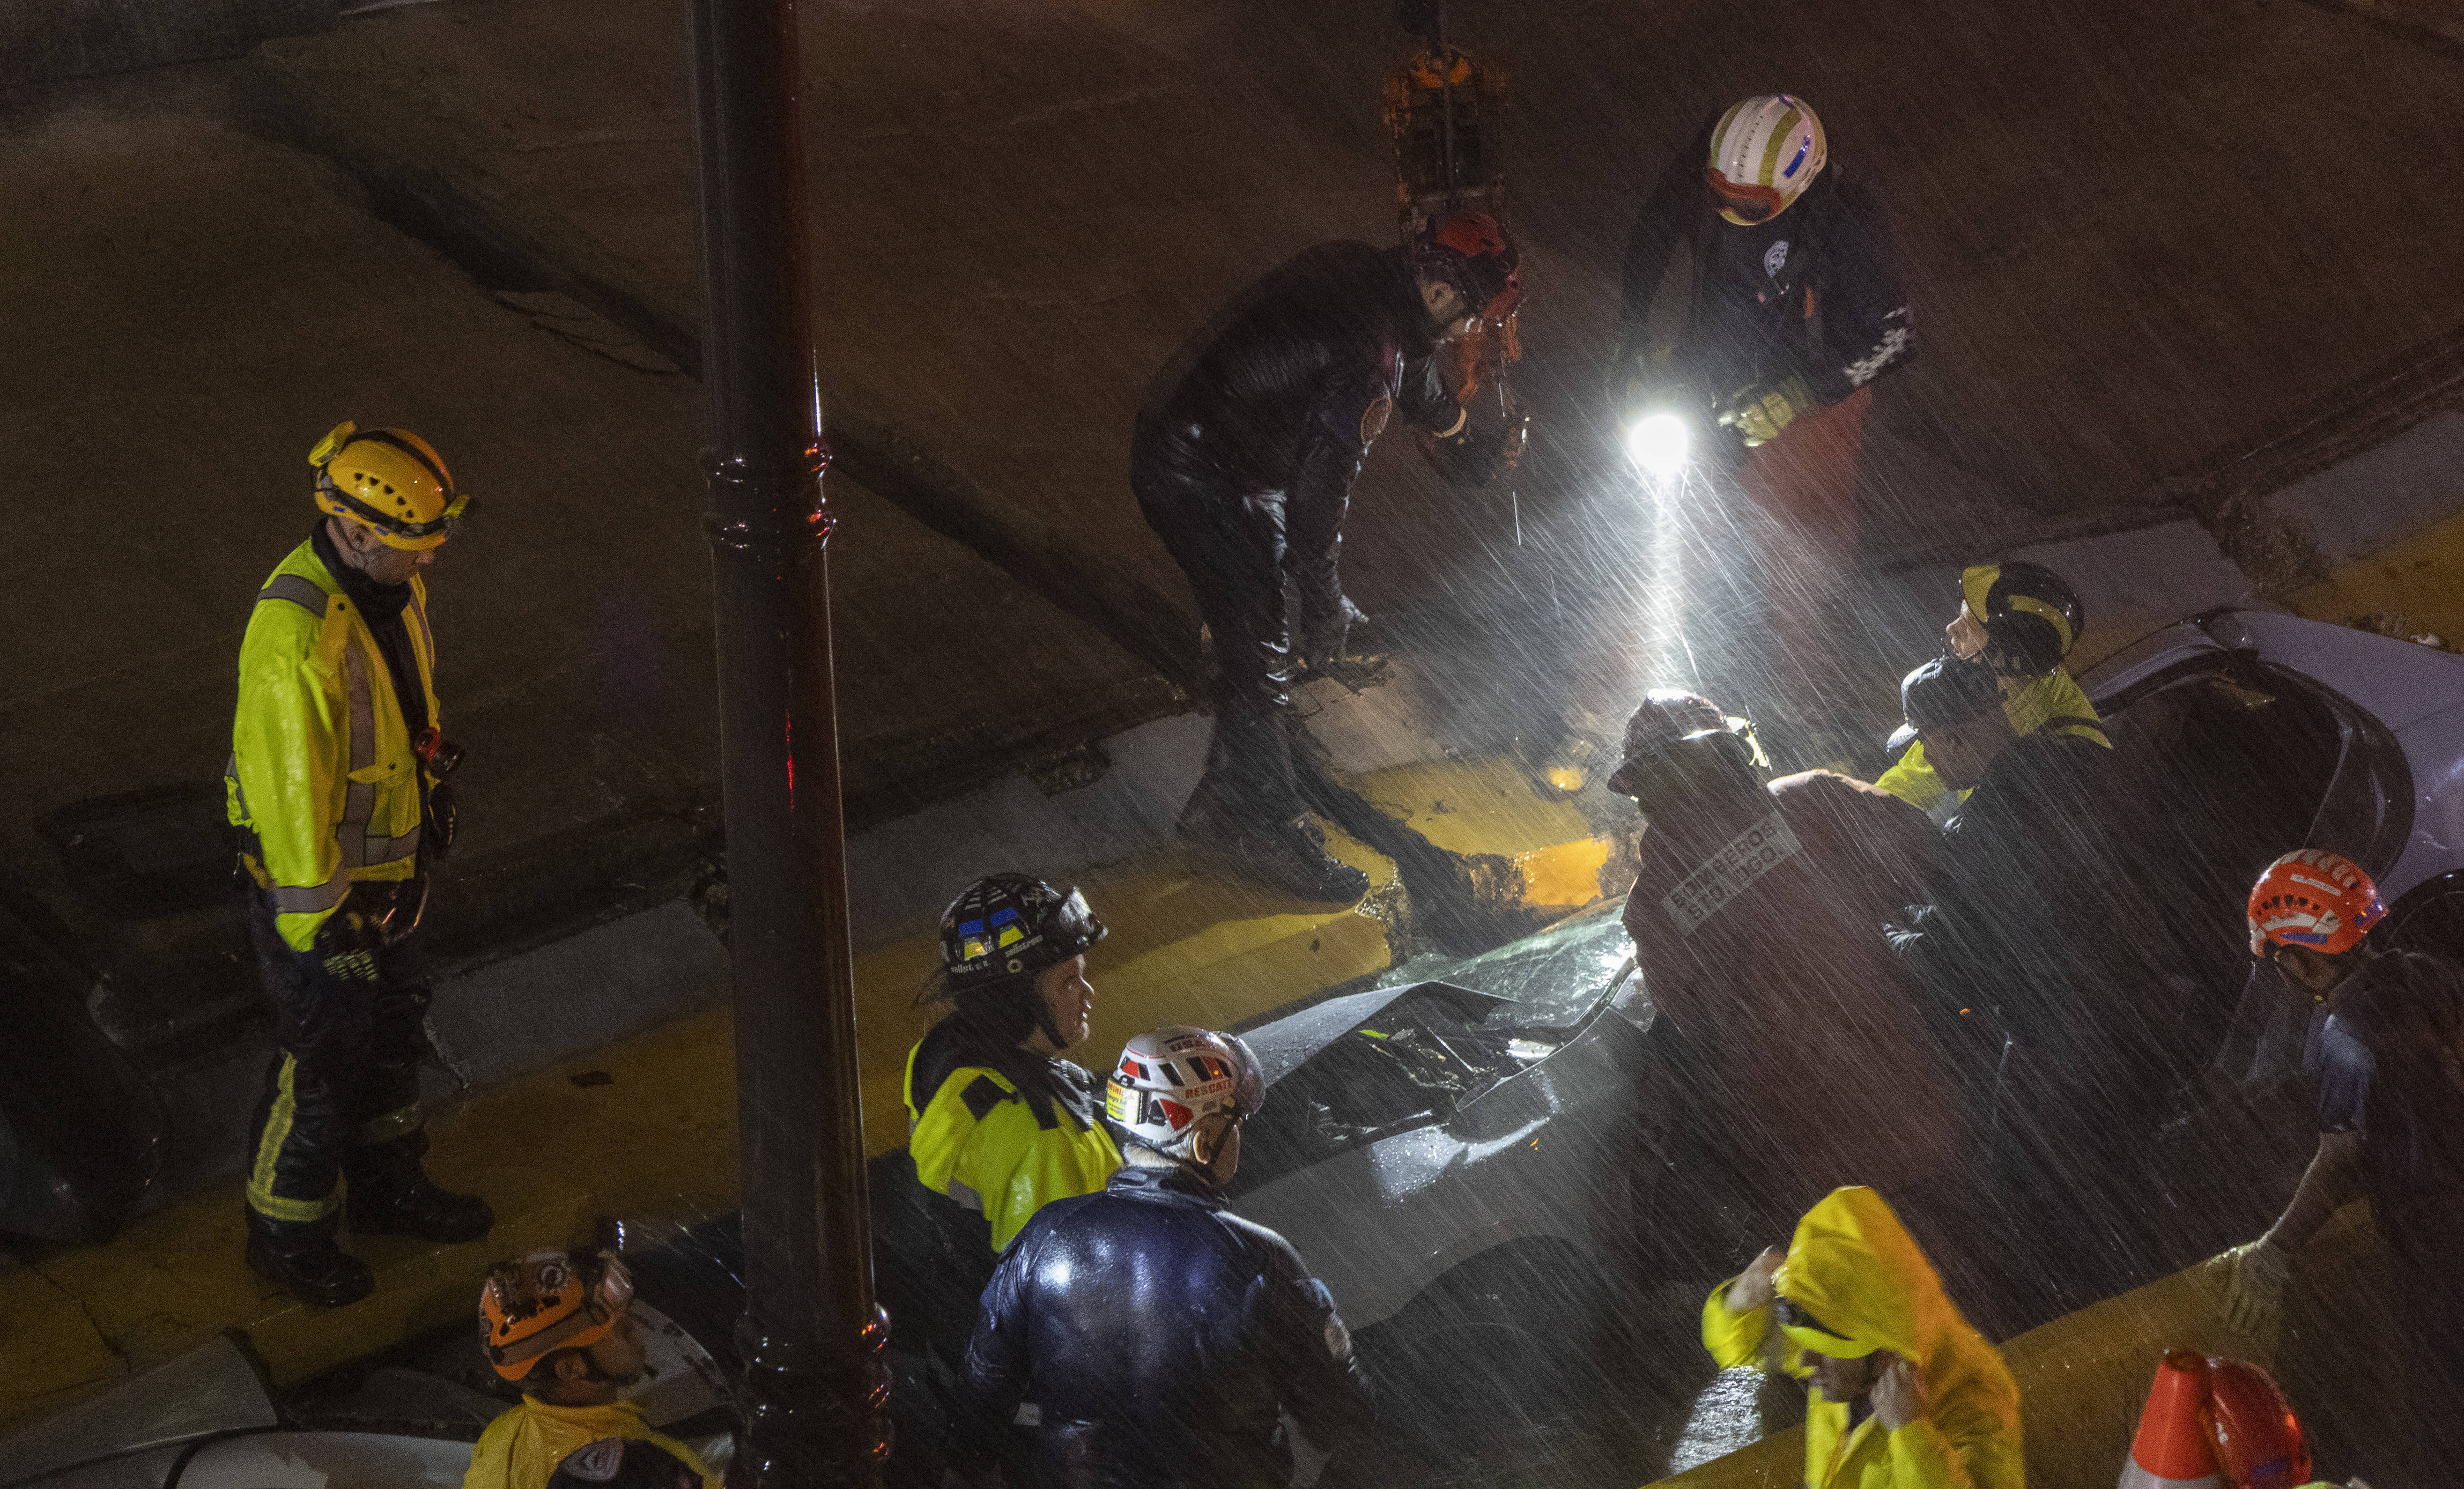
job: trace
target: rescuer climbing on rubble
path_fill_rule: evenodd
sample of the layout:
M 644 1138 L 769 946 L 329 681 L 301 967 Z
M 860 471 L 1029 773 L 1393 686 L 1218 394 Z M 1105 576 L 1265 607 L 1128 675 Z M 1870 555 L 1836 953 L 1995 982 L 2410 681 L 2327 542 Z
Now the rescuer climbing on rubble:
M 447 777 L 461 753 L 442 736 L 423 578 L 468 505 L 437 452 L 414 433 L 340 425 L 311 449 L 317 525 L 260 586 L 240 648 L 238 698 L 225 788 L 259 974 L 273 1004 L 276 1051 L 254 1114 L 247 1195 L 249 1265 L 310 1303 L 333 1307 L 367 1295 L 373 1275 L 335 1238 L 344 1213 L 355 1235 L 406 1234 L 439 1242 L 472 1241 L 491 1229 L 492 1212 L 480 1198 L 441 1190 L 428 1179 L 416 1067 L 428 1050 L 423 1018 L 430 996 L 415 938 L 435 864 L 454 841 L 455 812 Z
M 708 1489 L 719 1489 L 720 1481 L 685 1445 L 652 1431 L 638 1406 L 623 1397 L 624 1389 L 642 1379 L 649 1364 L 645 1341 L 631 1310 L 631 1276 L 616 1254 L 545 1251 L 494 1265 L 482 1286 L 479 1314 L 481 1350 L 498 1375 L 521 1389 L 523 1400 L 493 1420 L 474 1445 L 463 1489 L 544 1489 L 568 1456 L 609 1437 L 647 1442 L 673 1456 Z
M 1520 299 L 1517 251 L 1494 218 L 1473 209 L 1435 216 L 1411 243 L 1387 250 L 1340 241 L 1308 250 L 1238 296 L 1164 370 L 1135 422 L 1130 480 L 1142 513 L 1187 577 L 1213 645 L 1215 724 L 1203 776 L 1182 817 L 1182 830 L 1248 873 L 1309 901 L 1350 902 L 1367 892 L 1367 875 L 1329 856 L 1295 778 L 1287 692 L 1302 660 L 1322 667 L 1345 654 L 1349 628 L 1361 614 L 1343 592 L 1338 559 L 1349 495 L 1367 451 L 1395 415 L 1438 436 L 1431 456 L 1452 479 L 1484 485 L 1522 432 L 1478 420 L 1453 401 L 1438 374 L 1436 348 L 1480 322 L 1507 318 Z M 1295 657 L 1285 605 L 1287 580 L 1300 592 L 1300 657 Z
M 1947 654 L 1962 660 L 1982 660 L 1996 675 L 2011 734 L 2023 738 L 2042 730 L 2111 747 L 2096 709 L 2063 666 L 2085 624 L 2084 609 L 2073 588 L 2051 569 L 2029 561 L 1969 566 L 1961 575 L 1961 609 L 1945 629 Z M 1913 727 L 1905 725 L 1890 738 L 1899 758 L 1874 783 L 1923 809 L 1931 810 L 1947 791 Z
M 1767 782 L 1751 725 L 1696 693 L 1655 690 L 1633 713 L 1610 789 L 1635 799 L 1642 816 L 1639 874 L 1623 916 L 1658 1015 L 1651 1035 L 1675 1091 L 1658 1162 L 1638 1171 L 1666 1171 L 1671 1164 L 1734 1191 L 1730 1203 L 1689 1208 L 1737 1215 L 1761 1234 L 1785 1223 L 1842 1176 L 1862 1176 L 1897 1194 L 1942 1180 L 1962 1145 L 1951 1070 L 1924 1024 L 1913 985 L 1883 940 L 1883 921 L 1921 893 L 1939 843 L 1924 814 L 1874 787 L 1819 770 Z
M 1165 1482 L 1190 1489 L 1269 1489 L 1289 1482 L 1293 1461 L 1278 1415 L 1287 1412 L 1334 1462 L 1320 1482 L 1343 1482 L 1359 1471 L 1370 1422 L 1367 1384 L 1332 1299 L 1281 1235 L 1228 1213 L 1221 1193 L 1240 1165 L 1243 1125 L 1264 1106 L 1265 1073 L 1238 1037 L 1171 1025 L 1132 1040 L 1110 1079 L 1106 1111 L 1125 1139 L 1127 1163 L 1099 1193 L 1051 1203 L 1021 1234 L 984 1293 L 979 1321 L 966 1353 L 966 1374 L 986 1420 L 1006 1421 L 1022 1399 L 1039 1404 L 1039 1482 L 1064 1487 Z
M 2443 956 L 2374 944 L 2369 933 L 2387 914 L 2370 874 L 2341 853 L 2309 847 L 2280 856 L 2255 882 L 2246 908 L 2252 955 L 2273 963 L 2289 989 L 2318 1003 L 2303 1063 L 2316 1084 L 2320 1141 L 2289 1204 L 2265 1236 L 2224 1254 L 2225 1311 L 2236 1328 L 2265 1339 L 2278 1328 L 2291 1261 L 2346 1201 L 2363 1198 L 2393 1261 L 2395 1341 L 2417 1409 L 2403 1414 L 2420 1436 L 2409 1449 L 2420 1482 L 2450 1473 L 2464 1446 L 2464 1282 L 2456 1267 L 2458 1237 L 2464 1236 L 2464 973 Z
M 1821 1489 L 2018 1489 L 2024 1481 L 2019 1392 L 1998 1351 L 1962 1317 L 1927 1259 L 1880 1194 L 1865 1187 L 1834 1190 L 1803 1216 L 1787 1250 L 1766 1249 L 1743 1274 L 1712 1290 L 1702 1314 L 1704 1346 L 1723 1369 L 1762 1364 L 1810 1383 L 1803 1483 Z

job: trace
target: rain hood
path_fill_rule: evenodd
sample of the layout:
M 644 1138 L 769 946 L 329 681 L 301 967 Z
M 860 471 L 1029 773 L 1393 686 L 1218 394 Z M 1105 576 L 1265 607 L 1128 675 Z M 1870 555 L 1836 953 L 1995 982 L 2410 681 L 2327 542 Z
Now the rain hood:
M 1869 1412 L 1851 1425 L 1851 1408 L 1810 1390 L 1805 1483 L 1813 1489 L 2020 1489 L 2024 1478 L 2018 1390 L 1999 1353 L 1964 1320 L 1944 1291 L 1935 1271 L 1877 1191 L 1855 1187 L 1836 1190 L 1804 1215 L 1774 1281 L 1778 1293 L 1838 1338 L 1787 1327 L 1780 1365 L 1792 1374 L 1805 1376 L 1800 1340 L 1815 1342 L 1825 1354 L 1854 1357 L 1886 1349 L 1916 1363 L 1926 1401 L 1925 1416 L 1895 1432 L 1884 1433 Z M 1704 1343 L 1723 1368 L 1756 1363 L 1774 1320 L 1771 1306 L 1735 1314 L 1727 1309 L 1726 1282 L 1705 1302 Z

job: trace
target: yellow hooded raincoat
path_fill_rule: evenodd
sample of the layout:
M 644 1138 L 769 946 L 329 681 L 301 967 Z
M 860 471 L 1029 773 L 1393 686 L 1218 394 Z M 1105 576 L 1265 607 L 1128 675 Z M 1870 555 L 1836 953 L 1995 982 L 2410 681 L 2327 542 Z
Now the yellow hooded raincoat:
M 1870 1412 L 1851 1430 L 1849 1407 L 1810 1391 L 1804 1483 L 1811 1489 L 2019 1489 L 2025 1483 L 2018 1390 L 1998 1351 L 1967 1323 L 1944 1292 L 1935 1271 L 1878 1193 L 1862 1187 L 1837 1189 L 1803 1216 L 1776 1279 L 1777 1293 L 1860 1347 L 1891 1350 L 1915 1364 L 1926 1399 L 1925 1416 L 1886 1434 Z M 1733 1313 L 1727 1307 L 1725 1281 L 1707 1300 L 1702 1324 L 1705 1347 L 1723 1368 L 1758 1364 L 1772 1327 L 1771 1307 Z M 1800 1349 L 1783 1333 L 1772 1339 L 1780 1368 L 1800 1378 L 1809 1376 Z
M 487 1428 L 473 1449 L 463 1489 L 544 1489 L 560 1462 L 572 1452 L 603 1438 L 619 1437 L 649 1441 L 668 1451 L 703 1478 L 704 1489 L 722 1489 L 721 1480 L 685 1445 L 650 1430 L 639 1408 L 629 1401 L 584 1407 L 558 1407 L 525 1395 L 522 1405 L 502 1413 Z

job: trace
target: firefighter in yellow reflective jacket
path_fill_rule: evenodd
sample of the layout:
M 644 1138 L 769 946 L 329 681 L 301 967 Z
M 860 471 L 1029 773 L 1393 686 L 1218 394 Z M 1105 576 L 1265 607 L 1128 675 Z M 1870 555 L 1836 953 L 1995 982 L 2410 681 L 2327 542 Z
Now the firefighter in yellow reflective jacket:
M 1085 975 L 1085 951 L 1107 933 L 1077 890 L 1063 892 L 1023 875 L 1002 874 L 979 879 L 951 904 L 941 923 L 945 989 L 957 1006 L 913 1047 L 908 1060 L 905 1094 L 911 1124 L 910 1150 L 922 1186 L 982 1216 L 987 1229 L 986 1271 L 1039 1207 L 1054 1199 L 1100 1191 L 1122 1159 L 1101 1117 L 1101 1084 L 1086 1069 L 1060 1057 L 1087 1039 L 1093 992 Z
M 352 1230 L 457 1242 L 484 1236 L 493 1218 L 483 1200 L 440 1190 L 427 1179 L 415 1069 L 426 1049 L 423 1018 L 429 996 L 413 937 L 433 862 L 451 843 L 454 808 L 444 780 L 459 755 L 441 735 L 422 578 L 467 504 L 436 452 L 413 433 L 342 424 L 312 449 L 318 523 L 260 588 L 241 646 L 237 709 L 226 781 L 228 817 L 240 838 L 253 942 L 274 1010 L 277 1049 L 255 1116 L 248 1195 L 250 1265 L 315 1304 L 341 1305 L 369 1292 L 372 1274 L 335 1240 L 345 1172 Z
M 2084 625 L 2083 606 L 2072 587 L 2051 569 L 2030 562 L 2016 561 L 1966 568 L 1961 579 L 1963 602 L 1958 616 L 1945 628 L 1947 651 L 1963 661 L 1982 656 L 1997 674 L 2012 733 L 2020 738 L 2047 729 L 2086 738 L 2110 749 L 2096 709 L 2062 665 Z M 1928 761 L 1912 727 L 1903 727 L 1890 737 L 1890 749 L 1905 751 L 1874 783 L 1922 809 L 1930 810 L 1949 790 Z
M 1998 1352 L 1959 1314 L 1929 1263 L 1878 1193 L 1857 1186 L 1835 1190 L 1804 1215 L 1787 1251 L 1767 1250 L 1744 1274 L 1713 1290 L 1703 1312 L 1704 1344 L 1723 1369 L 1767 1362 L 1810 1384 L 1804 1482 L 1810 1489 L 2018 1489 L 2024 1482 L 2018 1390 Z

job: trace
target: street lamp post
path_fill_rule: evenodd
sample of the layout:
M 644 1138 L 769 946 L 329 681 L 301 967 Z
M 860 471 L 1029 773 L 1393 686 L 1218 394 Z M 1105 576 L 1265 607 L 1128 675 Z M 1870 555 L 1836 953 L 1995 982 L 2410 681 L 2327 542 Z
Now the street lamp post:
M 713 544 L 736 1030 L 747 1309 L 737 1334 L 746 1359 L 744 1479 L 760 1489 L 877 1484 L 887 1443 L 887 1376 L 878 1356 L 888 1329 L 872 1293 L 863 1158 L 825 546 L 834 520 L 822 489 L 825 449 L 807 292 L 805 185 L 801 149 L 799 44 L 793 0 L 692 0 L 693 67 L 707 318 L 701 372 L 714 409 L 708 530 Z

